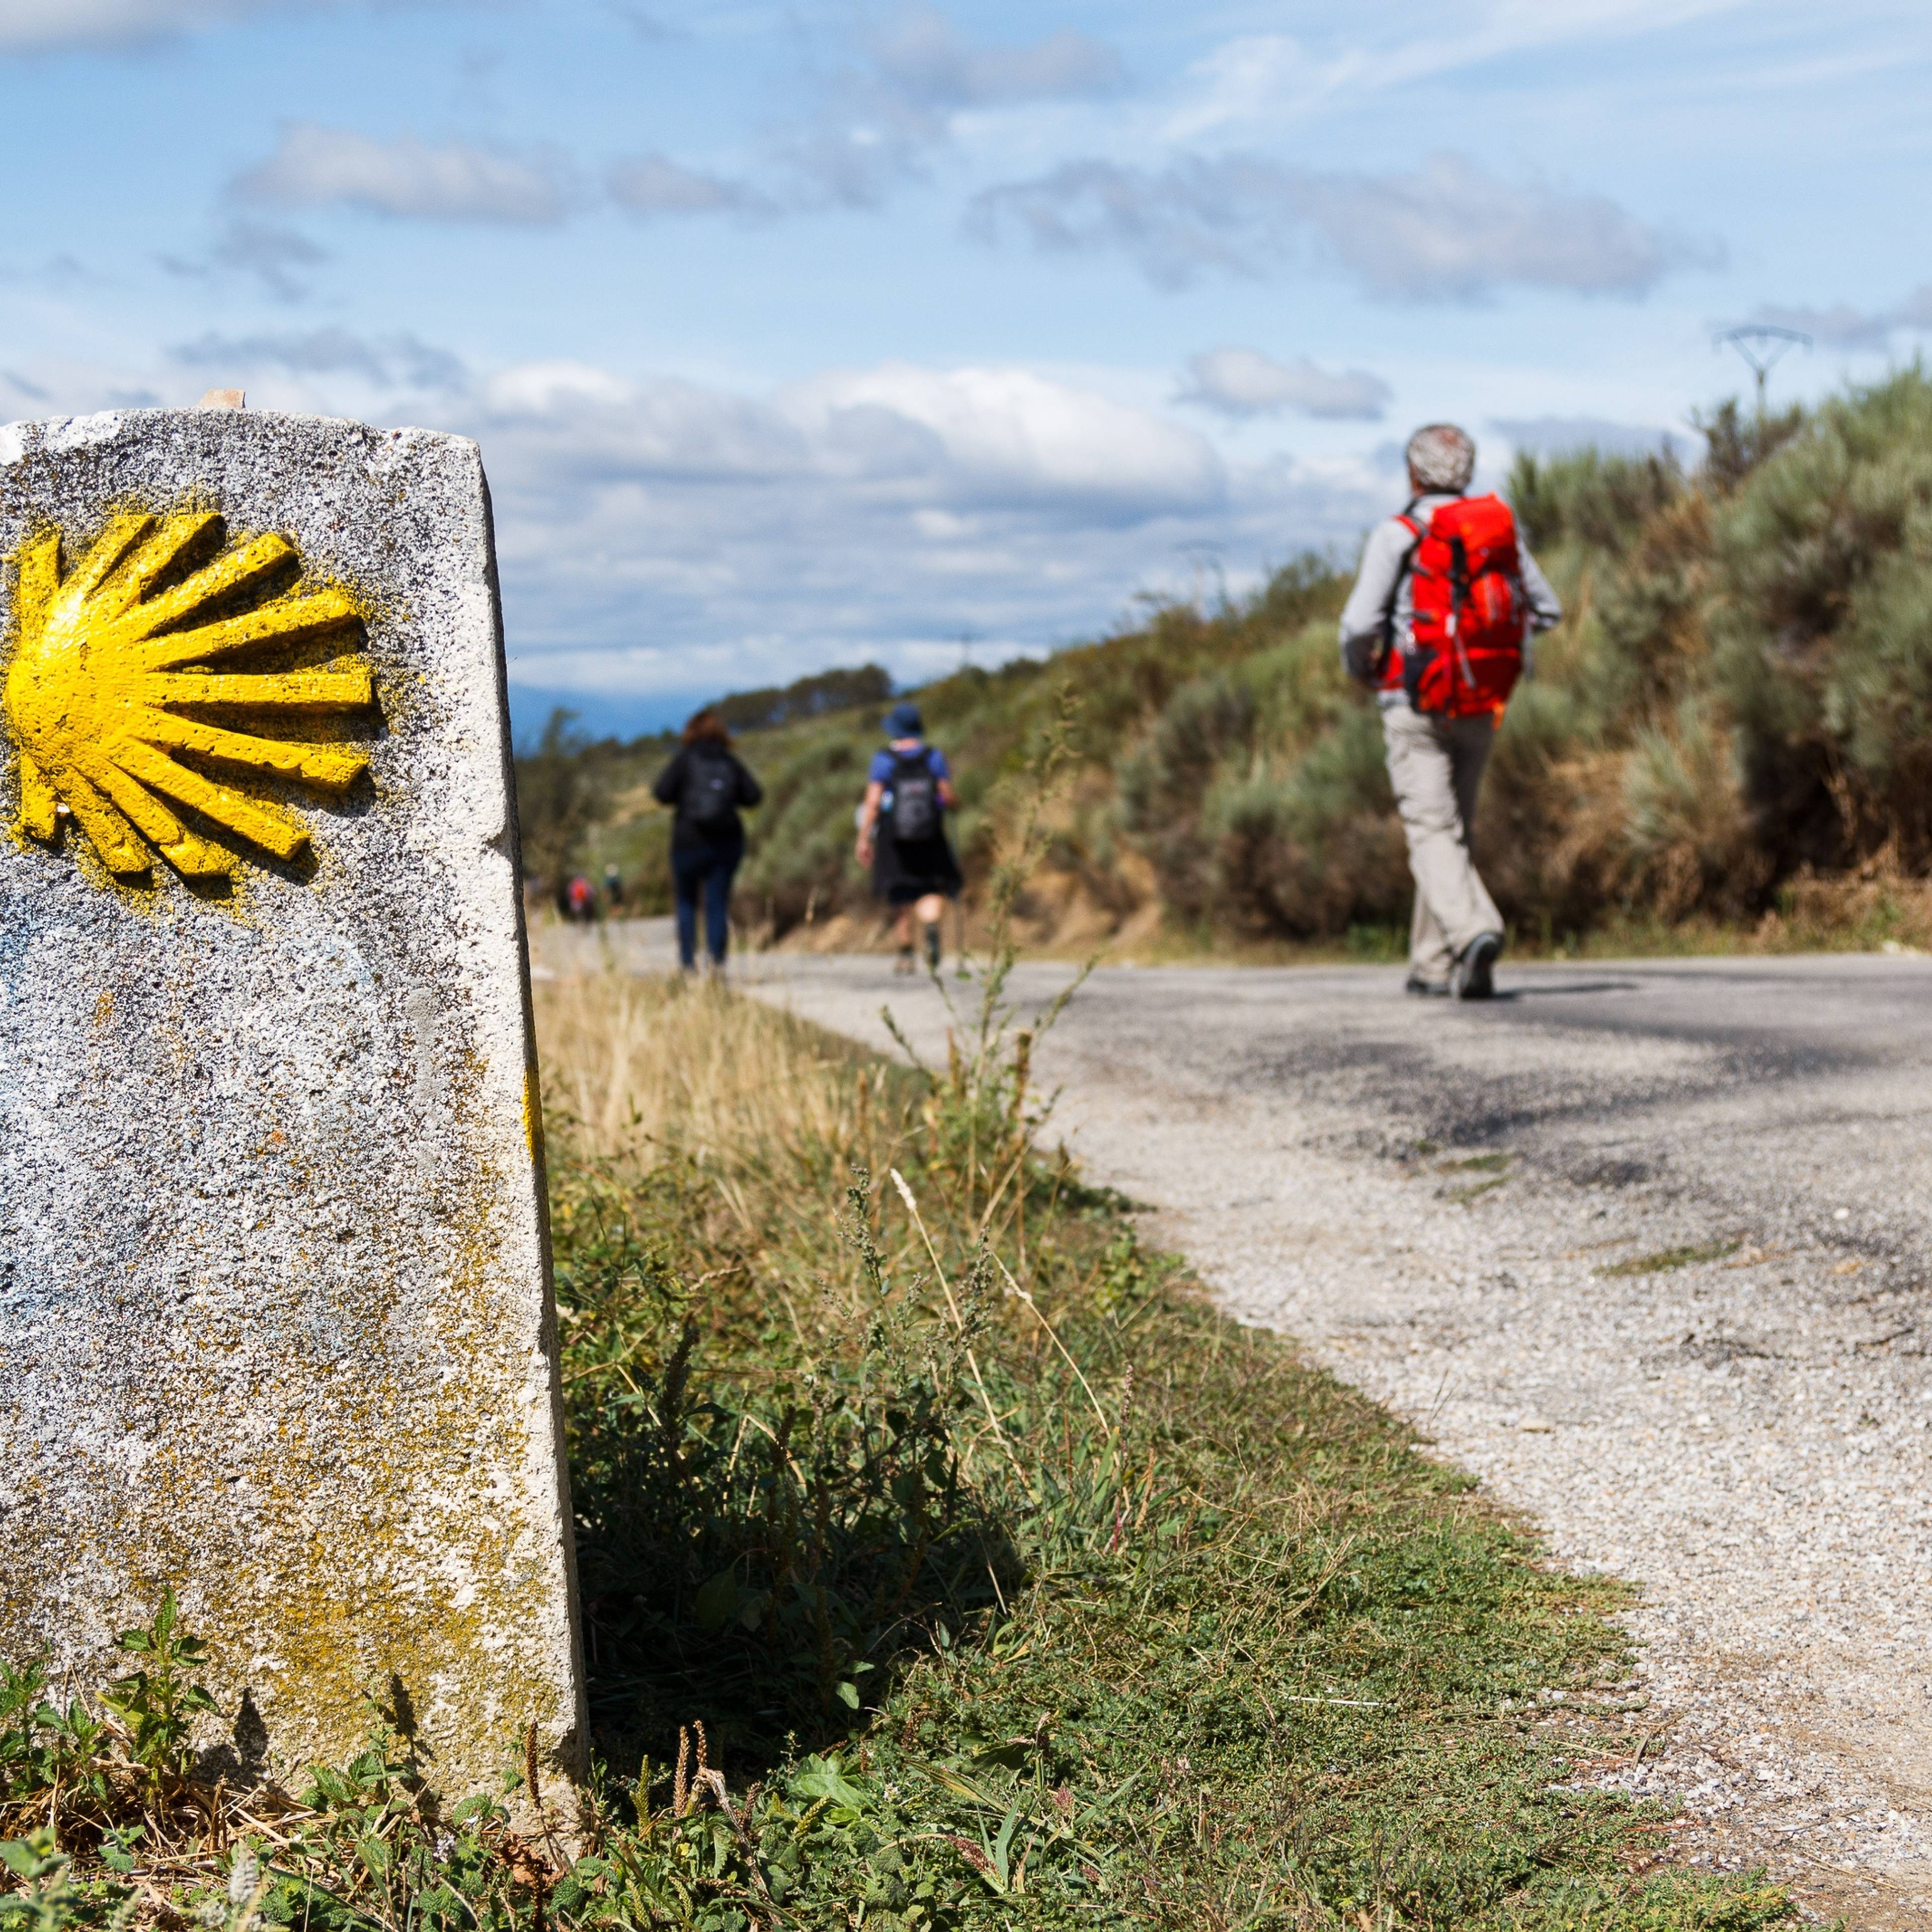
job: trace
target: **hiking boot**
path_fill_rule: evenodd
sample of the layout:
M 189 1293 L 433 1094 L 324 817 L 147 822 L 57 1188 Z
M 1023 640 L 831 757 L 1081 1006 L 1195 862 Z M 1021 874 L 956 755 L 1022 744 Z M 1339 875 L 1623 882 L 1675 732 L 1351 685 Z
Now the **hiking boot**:
M 929 970 L 936 974 L 938 970 L 941 962 L 941 938 L 940 926 L 936 922 L 926 925 L 924 928 L 925 951 Z
M 1491 932 L 1478 934 L 1456 959 L 1451 972 L 1450 991 L 1458 1000 L 1486 1000 L 1494 996 L 1493 967 L 1503 946 L 1502 935 Z
M 1431 980 L 1418 970 L 1411 970 L 1405 982 L 1404 992 L 1409 995 L 1420 997 L 1441 997 L 1448 995 L 1450 989 L 1447 980 Z

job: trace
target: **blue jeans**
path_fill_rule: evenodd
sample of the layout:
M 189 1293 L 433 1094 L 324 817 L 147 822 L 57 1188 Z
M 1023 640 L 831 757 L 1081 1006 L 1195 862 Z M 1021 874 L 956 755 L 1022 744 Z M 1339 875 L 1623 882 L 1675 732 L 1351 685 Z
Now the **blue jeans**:
M 700 898 L 703 899 L 707 950 L 713 963 L 722 966 L 726 957 L 729 934 L 729 910 L 733 878 L 744 854 L 744 842 L 741 837 L 727 842 L 673 848 L 671 856 L 678 944 L 682 965 L 688 970 L 696 964 L 698 916 Z

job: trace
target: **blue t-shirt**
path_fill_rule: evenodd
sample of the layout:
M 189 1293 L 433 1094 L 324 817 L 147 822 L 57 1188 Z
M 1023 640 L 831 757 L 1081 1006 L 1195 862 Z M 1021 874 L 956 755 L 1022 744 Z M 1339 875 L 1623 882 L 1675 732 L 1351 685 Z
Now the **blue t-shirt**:
M 874 752 L 868 772 L 868 782 L 880 784 L 888 788 L 885 808 L 890 808 L 890 793 L 898 755 L 887 746 Z M 923 755 L 936 779 L 950 780 L 950 768 L 944 753 L 934 746 L 922 746 L 920 752 L 906 754 L 909 756 Z

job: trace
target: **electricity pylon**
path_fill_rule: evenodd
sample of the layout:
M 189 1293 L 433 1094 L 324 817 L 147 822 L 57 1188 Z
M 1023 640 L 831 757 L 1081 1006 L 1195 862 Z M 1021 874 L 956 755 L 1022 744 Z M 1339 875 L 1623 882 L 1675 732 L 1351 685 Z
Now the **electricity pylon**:
M 1751 369 L 1755 380 L 1757 417 L 1762 421 L 1766 411 L 1766 382 L 1769 372 L 1793 346 L 1801 346 L 1808 352 L 1812 346 L 1812 337 L 1802 332 L 1769 324 L 1749 324 L 1720 332 L 1714 339 L 1714 349 L 1728 344 L 1734 349 Z

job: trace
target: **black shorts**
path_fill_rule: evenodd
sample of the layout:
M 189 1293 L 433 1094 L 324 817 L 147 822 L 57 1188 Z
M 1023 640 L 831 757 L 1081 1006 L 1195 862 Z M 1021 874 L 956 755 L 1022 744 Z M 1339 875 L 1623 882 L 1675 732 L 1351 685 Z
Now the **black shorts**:
M 883 831 L 876 838 L 873 873 L 874 896 L 895 906 L 908 905 L 931 895 L 956 898 L 964 883 L 956 856 L 943 832 L 925 840 L 900 842 Z

